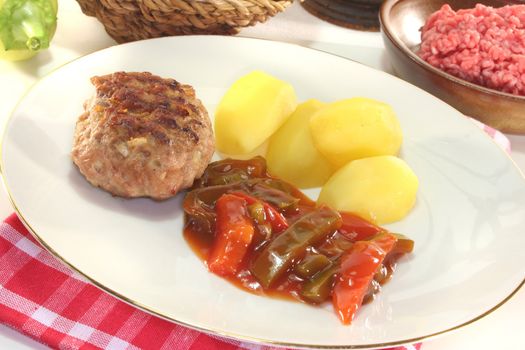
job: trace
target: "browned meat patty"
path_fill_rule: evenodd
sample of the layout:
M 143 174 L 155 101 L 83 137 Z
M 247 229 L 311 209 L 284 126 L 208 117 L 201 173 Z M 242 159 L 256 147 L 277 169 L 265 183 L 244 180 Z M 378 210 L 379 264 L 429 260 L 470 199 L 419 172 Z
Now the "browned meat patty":
M 136 73 L 119 72 L 108 75 L 92 77 L 91 81 L 96 89 L 95 96 L 84 104 L 85 111 L 77 121 L 72 152 L 72 160 L 89 182 L 115 195 L 126 197 L 140 197 L 145 196 L 160 200 L 173 196 L 180 190 L 191 186 L 194 180 L 202 175 L 214 152 L 214 144 L 212 128 L 207 112 L 191 86 L 182 84 L 172 79 L 166 79 L 147 73 Z

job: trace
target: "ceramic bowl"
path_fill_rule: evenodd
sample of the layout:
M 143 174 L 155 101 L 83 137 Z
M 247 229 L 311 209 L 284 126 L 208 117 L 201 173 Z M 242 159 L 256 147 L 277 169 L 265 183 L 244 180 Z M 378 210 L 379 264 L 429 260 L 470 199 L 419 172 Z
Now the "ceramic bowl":
M 420 29 L 432 13 L 440 9 L 442 5 L 447 3 L 455 10 L 474 7 L 476 2 L 495 7 L 500 7 L 510 3 L 521 3 L 517 1 L 511 1 L 493 0 L 489 1 L 463 0 L 386 0 L 380 10 L 380 16 L 381 31 L 385 46 L 387 52 L 395 74 L 429 92 L 456 108 L 464 114 L 475 118 L 488 125 L 507 133 L 525 134 L 525 97 L 501 92 L 474 84 L 453 76 L 427 63 L 416 55 L 420 45 Z

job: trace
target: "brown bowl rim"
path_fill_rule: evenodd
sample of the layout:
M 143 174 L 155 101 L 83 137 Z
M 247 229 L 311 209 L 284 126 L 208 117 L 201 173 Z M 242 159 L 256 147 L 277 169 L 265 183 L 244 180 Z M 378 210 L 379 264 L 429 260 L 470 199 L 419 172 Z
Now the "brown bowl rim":
M 477 91 L 486 94 L 496 97 L 501 97 L 512 100 L 516 102 L 525 102 L 525 96 L 508 93 L 489 88 L 469 82 L 445 72 L 433 66 L 422 59 L 414 52 L 407 47 L 394 33 L 390 26 L 390 17 L 391 9 L 397 4 L 406 0 L 385 0 L 381 5 L 379 14 L 380 26 L 382 32 L 391 42 L 414 62 L 422 68 L 445 79 L 452 81 L 452 82 Z

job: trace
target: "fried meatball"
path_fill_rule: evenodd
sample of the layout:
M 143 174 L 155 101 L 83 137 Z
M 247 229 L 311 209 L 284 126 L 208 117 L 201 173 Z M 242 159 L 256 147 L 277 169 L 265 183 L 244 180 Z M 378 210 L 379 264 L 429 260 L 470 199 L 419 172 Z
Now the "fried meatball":
M 117 72 L 109 75 L 92 77 L 91 81 L 96 89 L 95 95 L 83 105 L 85 111 L 77 120 L 72 152 L 72 159 L 80 171 L 91 184 L 118 196 L 127 197 L 150 197 L 157 200 L 165 199 L 175 195 L 178 191 L 190 187 L 195 179 L 202 175 L 214 152 L 214 144 L 212 128 L 207 112 L 200 100 L 196 98 L 194 89 L 190 86 L 182 84 L 172 79 L 164 79 L 146 72 L 137 73 Z

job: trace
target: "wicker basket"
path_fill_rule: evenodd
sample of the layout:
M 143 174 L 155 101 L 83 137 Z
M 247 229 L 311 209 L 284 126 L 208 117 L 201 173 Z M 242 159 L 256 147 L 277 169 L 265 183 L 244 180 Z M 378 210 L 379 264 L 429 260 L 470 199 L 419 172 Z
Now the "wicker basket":
M 292 0 L 199 0 L 194 1 L 183 0 L 77 0 L 86 15 L 93 16 L 103 23 L 108 34 L 118 42 L 126 42 L 149 38 L 174 35 L 199 34 L 235 34 L 243 27 L 250 26 L 265 21 L 270 17 L 282 11 L 294 1 Z

